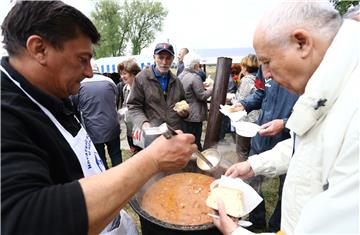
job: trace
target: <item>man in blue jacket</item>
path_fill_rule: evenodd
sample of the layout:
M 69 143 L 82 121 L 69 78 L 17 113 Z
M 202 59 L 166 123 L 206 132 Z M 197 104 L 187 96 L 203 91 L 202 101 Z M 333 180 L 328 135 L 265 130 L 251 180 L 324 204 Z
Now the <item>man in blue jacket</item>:
M 290 138 L 289 130 L 285 126 L 286 122 L 292 111 L 292 109 L 298 98 L 296 94 L 291 93 L 271 79 L 271 74 L 260 67 L 255 83 L 257 89 L 252 95 L 241 101 L 238 105 L 243 106 L 247 113 L 251 112 L 253 110 L 261 109 L 260 115 L 256 123 L 262 127 L 256 136 L 251 139 L 251 147 L 249 155 L 259 154 L 263 152 L 271 149 L 280 141 Z M 280 230 L 281 210 L 281 199 L 283 183 L 286 175 L 281 175 L 279 184 L 277 205 L 269 221 L 269 231 L 276 232 Z M 265 211 L 265 203 L 263 200 L 250 214 L 249 220 L 253 223 L 253 229 L 264 228 L 266 227 Z M 263 178 L 262 176 L 255 176 L 249 180 L 250 185 L 262 196 L 261 185 Z
M 96 64 L 92 62 L 93 78 L 86 78 L 81 82 L 80 89 L 77 95 L 71 97 L 74 106 L 78 112 L 77 114 L 80 118 L 96 149 L 107 170 L 109 167 L 107 163 L 105 150 L 106 148 L 111 160 L 111 167 L 116 166 L 122 162 L 122 156 L 120 142 L 120 125 L 119 125 L 116 106 L 118 94 L 118 90 L 113 80 L 108 77 L 101 75 Z

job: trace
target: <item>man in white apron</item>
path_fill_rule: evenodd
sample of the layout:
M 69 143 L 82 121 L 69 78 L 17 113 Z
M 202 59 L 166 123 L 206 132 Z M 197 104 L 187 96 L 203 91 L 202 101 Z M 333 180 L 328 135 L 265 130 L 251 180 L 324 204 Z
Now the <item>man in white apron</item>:
M 2 219 L 1 234 L 136 234 L 136 228 L 129 224 L 129 217 L 121 209 L 148 179 L 160 171 L 179 169 L 185 165 L 196 148 L 193 136 L 184 134 L 178 135 L 168 140 L 160 136 L 153 144 L 125 162 L 107 171 L 87 133 L 74 116 L 68 97 L 77 93 L 82 79 L 93 76 L 90 61 L 93 49 L 92 44 L 99 41 L 100 35 L 89 19 L 76 9 L 59 1 L 17 2 L 5 19 L 2 26 L 5 47 L 10 57 L 2 57 L 1 64 L 1 210 Z

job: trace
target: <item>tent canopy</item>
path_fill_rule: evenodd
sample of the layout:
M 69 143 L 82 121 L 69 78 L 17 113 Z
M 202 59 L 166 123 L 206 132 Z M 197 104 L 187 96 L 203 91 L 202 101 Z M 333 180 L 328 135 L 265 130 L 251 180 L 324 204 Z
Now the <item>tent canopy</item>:
M 255 53 L 253 48 L 249 47 L 244 47 L 242 48 L 224 48 L 202 49 L 194 49 L 195 52 L 200 56 L 201 60 L 201 64 L 211 65 L 217 63 L 217 57 L 225 57 L 232 58 L 233 63 L 239 63 L 242 58 L 251 53 Z M 154 60 L 152 55 L 131 55 L 129 56 L 109 57 L 101 58 L 96 60 L 96 64 L 97 64 L 101 73 L 117 73 L 117 64 L 125 60 L 133 59 L 137 62 L 141 69 L 148 65 L 154 64 Z M 173 62 L 177 63 L 176 58 Z

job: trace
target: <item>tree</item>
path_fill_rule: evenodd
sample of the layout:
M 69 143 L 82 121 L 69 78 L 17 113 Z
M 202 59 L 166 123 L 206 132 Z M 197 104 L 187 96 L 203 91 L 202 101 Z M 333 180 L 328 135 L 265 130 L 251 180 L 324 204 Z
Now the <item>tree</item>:
M 155 35 L 157 32 L 162 30 L 163 22 L 168 13 L 168 11 L 164 8 L 160 2 L 155 2 L 147 0 L 134 0 L 129 3 L 126 0 L 124 7 L 126 9 L 133 15 L 132 21 L 133 20 L 130 31 L 129 35 L 132 45 L 132 54 L 136 55 L 140 54 L 141 50 L 151 44 L 155 38 Z
M 116 0 L 102 0 L 96 2 L 95 9 L 91 14 L 94 23 L 101 35 L 101 39 L 99 43 L 95 48 L 95 54 L 97 58 L 111 56 L 116 56 L 123 55 L 125 50 L 127 46 L 128 38 L 130 27 L 130 18 L 128 14 L 124 14 L 124 10 L 119 4 Z
M 336 0 L 330 0 L 330 1 L 340 13 L 342 15 L 344 15 L 351 6 L 355 6 L 359 4 L 359 0 L 348 1 Z
M 117 56 L 124 55 L 128 44 L 131 43 L 132 50 L 132 54 L 136 55 L 140 54 L 141 50 L 151 44 L 155 38 L 155 34 L 162 29 L 163 22 L 168 12 L 162 5 L 160 2 L 154 2 L 147 0 L 126 0 L 121 6 L 117 0 L 100 0 L 96 2 L 95 9 L 91 14 L 94 23 L 101 35 L 100 43 L 95 48 L 95 55 L 97 58 L 111 56 Z

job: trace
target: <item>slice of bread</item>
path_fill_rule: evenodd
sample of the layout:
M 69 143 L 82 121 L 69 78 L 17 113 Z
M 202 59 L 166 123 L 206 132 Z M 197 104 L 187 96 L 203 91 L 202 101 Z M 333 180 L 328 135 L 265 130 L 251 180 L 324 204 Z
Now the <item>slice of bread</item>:
M 243 214 L 243 194 L 240 190 L 232 188 L 224 187 L 215 187 L 210 193 L 206 201 L 207 206 L 216 210 L 218 209 L 217 204 L 217 198 L 219 198 L 224 202 L 226 213 L 231 216 L 238 218 L 242 216 Z

